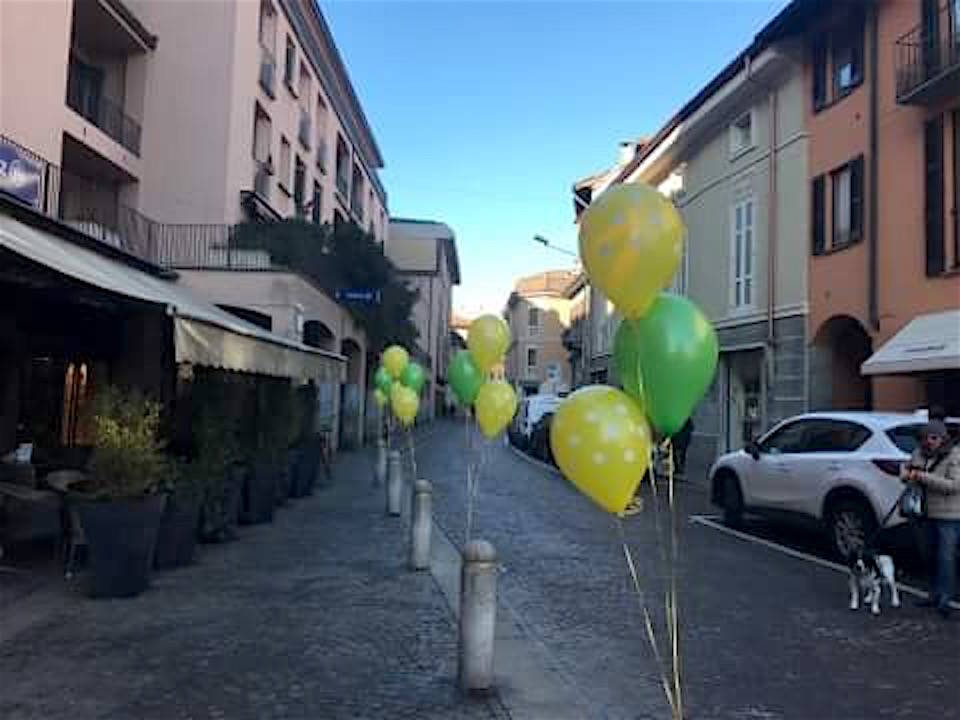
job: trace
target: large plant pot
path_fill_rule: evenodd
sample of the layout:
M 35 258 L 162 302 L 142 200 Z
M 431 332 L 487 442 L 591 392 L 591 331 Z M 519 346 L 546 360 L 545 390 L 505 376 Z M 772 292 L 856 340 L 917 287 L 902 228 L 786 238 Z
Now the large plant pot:
M 168 498 L 160 523 L 155 554 L 154 564 L 157 569 L 167 569 L 188 565 L 192 562 L 197 540 L 197 530 L 201 510 L 202 498 L 198 496 L 194 498 Z
M 92 597 L 129 597 L 138 595 L 148 587 L 162 515 L 167 498 L 161 494 L 142 498 L 105 501 L 97 501 L 86 499 L 72 499 L 87 541 L 90 559 L 91 575 L 88 591 Z
M 252 469 L 247 475 L 244 487 L 244 495 L 243 510 L 241 514 L 241 523 L 248 524 L 255 524 L 272 522 L 273 518 L 277 492 L 276 469 L 274 465 L 265 461 L 255 462 Z
M 234 539 L 237 535 L 237 529 L 243 504 L 245 484 L 248 471 L 247 466 L 237 463 L 225 468 L 223 484 L 218 488 L 214 488 L 203 504 L 199 528 L 200 541 L 207 543 L 217 543 Z

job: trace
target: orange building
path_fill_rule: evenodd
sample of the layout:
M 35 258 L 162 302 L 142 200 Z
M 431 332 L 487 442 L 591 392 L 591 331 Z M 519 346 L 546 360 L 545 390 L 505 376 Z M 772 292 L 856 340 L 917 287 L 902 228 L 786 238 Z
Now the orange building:
M 829 3 L 818 0 L 796 0 L 785 20 L 786 33 L 797 32 L 805 73 L 809 143 L 811 250 L 809 265 L 809 336 L 814 344 L 811 356 L 811 405 L 815 408 L 864 408 L 909 410 L 928 405 L 945 405 L 952 414 L 960 414 L 960 181 L 960 0 L 872 0 Z

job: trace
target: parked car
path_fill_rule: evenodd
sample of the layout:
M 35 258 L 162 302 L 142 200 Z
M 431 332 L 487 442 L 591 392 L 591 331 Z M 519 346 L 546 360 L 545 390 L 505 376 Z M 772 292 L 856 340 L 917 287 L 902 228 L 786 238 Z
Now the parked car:
M 517 447 L 524 450 L 529 448 L 532 440 L 534 428 L 545 414 L 554 412 L 562 400 L 559 395 L 549 394 L 538 394 L 523 398 L 511 425 L 509 434 L 512 443 Z
M 531 435 L 528 451 L 531 455 L 545 463 L 556 465 L 550 443 L 550 432 L 552 421 L 554 416 L 554 412 L 547 412 L 540 418 L 534 426 Z
M 746 512 L 812 520 L 822 526 L 838 557 L 847 557 L 862 546 L 896 502 L 903 489 L 899 475 L 901 466 L 916 446 L 918 433 L 927 418 L 918 414 L 859 412 L 823 412 L 805 414 L 785 420 L 742 450 L 724 455 L 716 461 L 709 473 L 713 503 L 723 509 L 726 524 L 737 527 Z M 947 424 L 953 434 L 960 430 L 960 420 L 950 418 Z M 902 524 L 904 520 L 896 511 L 887 524 L 891 527 Z

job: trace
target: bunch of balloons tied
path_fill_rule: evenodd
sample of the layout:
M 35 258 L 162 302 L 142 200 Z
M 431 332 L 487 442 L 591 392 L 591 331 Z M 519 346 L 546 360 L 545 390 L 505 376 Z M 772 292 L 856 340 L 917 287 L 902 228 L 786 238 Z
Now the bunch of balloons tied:
M 511 421 L 517 409 L 517 398 L 514 390 L 508 382 L 489 380 L 490 371 L 502 362 L 510 343 L 510 331 L 504 320 L 494 315 L 484 315 L 475 319 L 468 328 L 467 349 L 459 351 L 452 360 L 447 372 L 448 382 L 459 404 L 467 409 L 472 406 L 478 426 L 485 437 L 492 439 L 504 431 Z
M 402 346 L 392 345 L 384 350 L 381 359 L 381 363 L 374 376 L 374 398 L 378 406 L 382 408 L 389 403 L 390 409 L 402 426 L 408 427 L 413 424 L 419 409 L 419 395 L 426 382 L 426 373 L 420 364 L 410 359 L 409 354 Z
M 585 386 L 565 398 L 556 411 L 551 428 L 551 447 L 560 469 L 576 487 L 609 513 L 623 512 L 651 464 L 654 430 L 664 439 L 680 431 L 712 382 L 718 358 L 718 342 L 714 328 L 696 305 L 684 297 L 667 292 L 682 259 L 685 227 L 672 202 L 648 184 L 620 184 L 604 192 L 582 215 L 579 236 L 579 254 L 591 284 L 611 301 L 622 318 L 614 339 L 613 359 L 623 390 L 603 385 Z

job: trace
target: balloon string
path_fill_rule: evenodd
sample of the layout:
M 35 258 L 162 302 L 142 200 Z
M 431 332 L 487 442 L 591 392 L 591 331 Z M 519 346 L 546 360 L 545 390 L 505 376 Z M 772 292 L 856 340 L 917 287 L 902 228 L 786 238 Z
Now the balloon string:
M 678 718 L 677 709 L 670 682 L 667 675 L 663 660 L 657 641 L 652 621 L 649 613 L 644 594 L 642 590 L 631 551 L 627 542 L 621 518 L 614 515 L 614 520 L 620 537 L 622 548 L 637 596 L 648 640 L 654 655 L 655 661 L 660 675 L 661 683 L 674 718 Z
M 668 441 L 668 463 L 669 476 L 668 491 L 670 515 L 671 545 L 670 576 L 670 623 L 674 692 L 676 704 L 676 716 L 679 720 L 683 719 L 683 708 L 680 666 L 679 628 L 677 600 L 677 570 L 678 540 L 676 519 L 674 457 L 674 451 L 672 439 Z
M 411 483 L 415 483 L 418 480 L 417 471 L 418 473 L 415 452 L 415 443 L 414 443 L 412 427 L 408 427 L 407 430 L 408 447 L 410 463 L 412 472 Z

